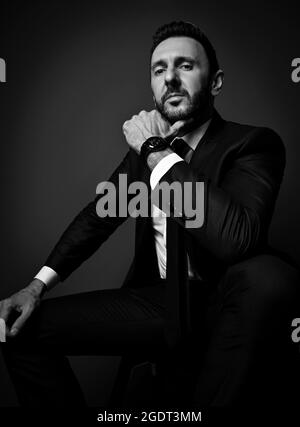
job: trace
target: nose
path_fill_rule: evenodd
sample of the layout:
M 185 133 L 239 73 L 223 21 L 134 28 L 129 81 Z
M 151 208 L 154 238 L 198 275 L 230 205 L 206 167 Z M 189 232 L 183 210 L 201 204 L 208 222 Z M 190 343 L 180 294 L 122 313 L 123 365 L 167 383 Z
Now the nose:
M 178 85 L 179 82 L 180 84 L 180 79 L 176 69 L 173 67 L 169 67 L 166 72 L 165 75 L 165 81 L 166 85 L 169 85 L 174 84 Z

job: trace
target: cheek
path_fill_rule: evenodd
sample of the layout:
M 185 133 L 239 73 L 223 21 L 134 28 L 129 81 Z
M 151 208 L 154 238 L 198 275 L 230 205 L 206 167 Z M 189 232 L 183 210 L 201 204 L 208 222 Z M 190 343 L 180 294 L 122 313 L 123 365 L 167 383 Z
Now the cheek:
M 163 80 L 157 79 L 151 81 L 151 87 L 152 91 L 154 94 L 159 96 L 162 91 L 163 85 Z
M 163 85 L 161 83 L 157 82 L 154 83 L 156 84 L 151 84 L 152 93 L 156 100 L 160 101 L 163 94 Z
M 182 78 L 182 84 L 184 88 L 188 91 L 190 95 L 192 95 L 196 93 L 202 89 L 204 84 L 204 81 L 203 76 L 202 76 L 198 73 L 196 74 L 183 77 Z
M 189 79 L 186 83 L 186 85 L 185 86 L 188 91 L 190 95 L 194 95 L 196 93 L 200 90 L 201 90 L 202 86 L 201 81 L 198 80 L 200 79 Z

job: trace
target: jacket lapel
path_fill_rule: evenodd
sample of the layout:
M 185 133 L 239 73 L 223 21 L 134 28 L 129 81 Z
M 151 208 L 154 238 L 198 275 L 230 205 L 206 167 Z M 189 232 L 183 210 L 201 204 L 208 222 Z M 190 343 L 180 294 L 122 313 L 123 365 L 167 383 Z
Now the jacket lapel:
M 199 165 L 199 163 L 203 162 L 208 155 L 213 151 L 217 143 L 220 139 L 220 131 L 226 122 L 214 108 L 213 116 L 212 114 L 212 119 L 205 133 L 202 138 L 198 144 L 192 157 L 189 164 L 192 168 Z
M 181 345 L 188 338 L 192 332 L 192 328 L 189 308 L 191 296 L 189 294 L 190 288 L 188 284 L 187 255 L 187 243 L 184 229 L 177 223 L 175 219 L 168 217 L 167 220 L 167 271 L 166 292 L 165 333 L 166 340 L 170 348 L 174 348 L 179 344 Z M 225 122 L 215 109 L 211 121 L 207 130 L 198 144 L 189 164 L 192 167 L 198 167 L 204 160 L 214 149 L 220 134 L 220 130 Z

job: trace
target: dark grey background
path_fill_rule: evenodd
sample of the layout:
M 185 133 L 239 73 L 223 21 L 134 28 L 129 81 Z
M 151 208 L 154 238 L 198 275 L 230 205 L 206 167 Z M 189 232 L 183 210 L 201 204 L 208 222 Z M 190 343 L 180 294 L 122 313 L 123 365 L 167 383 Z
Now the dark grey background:
M 199 25 L 207 34 L 216 48 L 220 63 L 225 72 L 225 87 L 216 104 L 221 115 L 228 120 L 271 127 L 281 135 L 287 148 L 287 166 L 271 229 L 271 244 L 288 252 L 300 263 L 299 226 L 300 205 L 299 200 L 300 156 L 299 103 L 300 85 L 291 81 L 291 60 L 300 56 L 299 16 L 294 2 L 223 2 L 214 0 L 204 1 L 150 1 L 113 2 L 63 1 L 18 2 L 14 6 L 1 2 L 0 56 L 7 61 L 7 83 L 0 83 L 1 143 L 1 276 L 0 300 L 25 286 L 42 266 L 48 254 L 64 229 L 83 206 L 95 196 L 96 184 L 108 178 L 127 150 L 122 131 L 123 122 L 143 109 L 153 109 L 149 80 L 149 52 L 152 34 L 159 25 L 175 19 L 184 19 Z M 48 297 L 108 287 L 119 287 L 133 255 L 133 220 L 129 220 L 101 249 L 66 281 L 52 291 Z M 86 393 L 90 405 L 105 405 L 111 389 L 120 357 L 72 357 L 71 361 Z M 0 359 L 0 406 L 16 405 L 16 396 Z

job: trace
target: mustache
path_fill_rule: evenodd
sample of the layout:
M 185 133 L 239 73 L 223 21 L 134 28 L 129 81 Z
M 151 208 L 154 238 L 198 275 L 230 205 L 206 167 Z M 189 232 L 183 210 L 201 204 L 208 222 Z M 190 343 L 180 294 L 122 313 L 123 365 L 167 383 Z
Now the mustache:
M 188 98 L 189 94 L 184 90 L 180 91 L 171 90 L 169 90 L 163 95 L 162 100 L 163 103 L 167 100 L 170 95 L 174 94 L 183 96 L 187 96 Z

